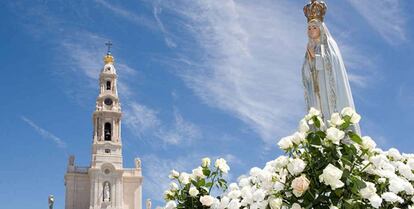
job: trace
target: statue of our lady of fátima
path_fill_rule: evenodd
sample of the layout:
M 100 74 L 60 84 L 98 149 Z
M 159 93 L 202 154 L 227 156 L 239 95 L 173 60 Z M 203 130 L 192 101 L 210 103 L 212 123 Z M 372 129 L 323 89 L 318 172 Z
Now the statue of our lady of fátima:
M 308 21 L 308 36 L 309 40 L 302 70 L 303 83 L 305 92 L 305 99 L 308 110 L 312 107 L 320 110 L 324 121 L 326 122 L 331 118 L 331 114 L 335 112 L 339 112 L 346 107 L 350 107 L 355 108 L 350 86 L 346 70 L 343 59 L 337 44 L 333 38 L 324 22 L 324 18 L 327 8 L 326 4 L 323 1 L 311 0 L 311 2 L 304 7 L 304 13 Z M 356 131 L 359 132 L 359 127 L 355 126 Z

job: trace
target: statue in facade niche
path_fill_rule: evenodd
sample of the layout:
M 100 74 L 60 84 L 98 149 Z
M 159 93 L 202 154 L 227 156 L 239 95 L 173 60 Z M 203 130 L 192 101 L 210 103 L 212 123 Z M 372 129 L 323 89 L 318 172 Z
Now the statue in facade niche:
M 110 187 L 109 182 L 105 182 L 104 184 L 103 193 L 103 198 L 104 202 L 109 202 L 110 200 Z

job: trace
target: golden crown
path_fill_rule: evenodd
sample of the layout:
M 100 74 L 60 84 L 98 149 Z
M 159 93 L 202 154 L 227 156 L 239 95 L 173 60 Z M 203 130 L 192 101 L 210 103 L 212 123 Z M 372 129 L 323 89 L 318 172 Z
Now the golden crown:
M 311 2 L 304 6 L 303 10 L 305 15 L 307 18 L 308 22 L 315 19 L 320 21 L 323 22 L 324 18 L 325 15 L 327 10 L 327 6 L 325 2 L 316 0 L 311 0 Z

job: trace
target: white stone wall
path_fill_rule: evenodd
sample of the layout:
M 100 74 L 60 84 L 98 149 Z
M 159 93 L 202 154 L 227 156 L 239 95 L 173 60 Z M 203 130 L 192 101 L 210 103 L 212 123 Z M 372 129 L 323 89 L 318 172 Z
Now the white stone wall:
M 89 175 L 86 173 L 67 173 L 65 176 L 66 195 L 65 202 L 65 209 L 89 209 L 90 197 L 90 182 Z

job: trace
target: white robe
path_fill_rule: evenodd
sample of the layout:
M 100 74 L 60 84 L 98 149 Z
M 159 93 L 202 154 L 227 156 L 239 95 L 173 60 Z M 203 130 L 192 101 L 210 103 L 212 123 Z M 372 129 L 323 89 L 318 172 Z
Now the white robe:
M 330 34 L 325 24 L 321 23 L 320 27 L 321 35 L 320 42 L 314 45 L 315 58 L 310 60 L 309 61 L 308 54 L 306 54 L 302 70 L 303 83 L 305 92 L 305 99 L 308 110 L 312 107 L 321 110 L 322 116 L 325 123 L 331 118 L 332 113 L 339 112 L 346 107 L 351 107 L 355 109 L 354 103 L 345 66 L 337 44 Z M 353 129 L 359 133 L 360 133 L 357 123 Z

